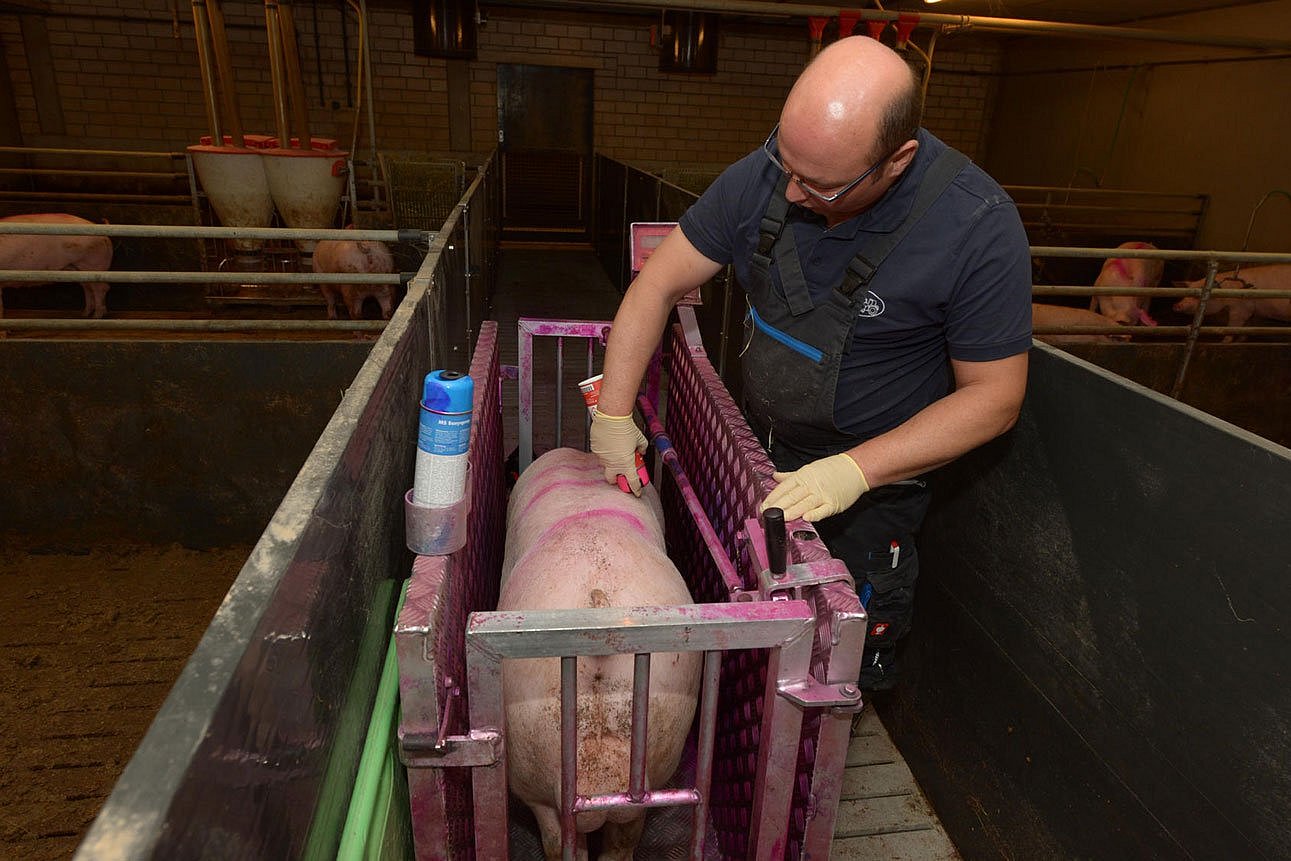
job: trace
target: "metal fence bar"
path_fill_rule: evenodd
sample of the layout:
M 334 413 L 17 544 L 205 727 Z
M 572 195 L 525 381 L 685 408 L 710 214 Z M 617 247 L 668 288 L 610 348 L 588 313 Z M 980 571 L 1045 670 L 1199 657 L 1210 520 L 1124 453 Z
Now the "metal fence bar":
M 418 230 L 302 228 L 237 227 L 170 225 L 83 224 L 47 223 L 30 221 L 0 221 L 0 234 L 41 235 L 58 235 L 161 238 L 168 239 L 194 238 L 340 240 L 396 242 L 427 242 L 434 238 L 436 232 Z
M 36 154 L 59 155 L 94 156 L 115 156 L 137 158 L 159 158 L 184 159 L 187 155 L 182 152 L 136 151 L 93 149 L 57 148 L 45 147 L 14 146 L 0 146 L 0 153 L 10 154 Z
M 295 331 L 335 332 L 381 332 L 389 321 L 311 320 L 231 320 L 85 319 L 26 319 L 0 318 L 0 331 L 20 332 L 25 331 L 56 331 L 90 333 L 96 332 L 147 331 L 180 331 L 232 333 L 273 333 Z
M 303 272 L 205 272 L 50 270 L 0 270 L 0 277 L 5 280 L 38 283 L 80 283 L 89 282 L 191 284 L 223 283 L 246 284 L 400 284 L 412 277 L 397 273 L 325 273 Z

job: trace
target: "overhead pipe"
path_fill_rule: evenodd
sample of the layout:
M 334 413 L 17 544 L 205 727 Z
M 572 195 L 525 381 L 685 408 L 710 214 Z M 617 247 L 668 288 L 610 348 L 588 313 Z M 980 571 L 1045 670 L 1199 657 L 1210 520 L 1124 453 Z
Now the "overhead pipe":
M 280 0 L 278 5 L 285 71 L 292 112 L 292 116 L 301 148 L 310 149 L 312 143 L 308 128 L 308 111 L 299 59 L 297 36 L 291 4 Z M 280 145 L 289 146 L 289 140 Z
M 213 144 L 220 145 L 223 139 L 219 108 L 216 98 L 214 81 L 215 75 L 210 44 L 210 27 L 205 0 L 192 0 L 196 44 L 205 106 Z
M 280 147 L 288 147 L 290 142 L 283 50 L 280 21 L 277 0 L 264 0 L 271 76 L 273 92 L 275 123 Z
M 1040 34 L 1081 38 L 1138 40 L 1264 51 L 1291 51 L 1291 41 L 1238 36 L 1203 35 L 1148 29 L 994 17 L 920 12 L 917 17 L 919 25 L 1010 34 Z M 837 6 L 777 3 L 760 0 L 597 0 L 595 6 L 616 7 L 627 10 L 682 9 L 775 18 L 836 17 L 841 14 L 858 17 L 871 25 L 896 23 L 903 13 L 875 10 L 854 10 Z M 494 0 L 497 5 L 557 8 L 575 8 L 585 13 L 589 4 L 575 0 Z
M 233 145 L 240 147 L 245 145 L 235 84 L 235 79 L 224 19 L 219 0 L 206 0 L 210 36 L 214 50 L 214 57 L 221 89 L 225 114 L 224 119 L 229 131 Z M 222 138 L 212 138 L 214 145 L 222 145 Z

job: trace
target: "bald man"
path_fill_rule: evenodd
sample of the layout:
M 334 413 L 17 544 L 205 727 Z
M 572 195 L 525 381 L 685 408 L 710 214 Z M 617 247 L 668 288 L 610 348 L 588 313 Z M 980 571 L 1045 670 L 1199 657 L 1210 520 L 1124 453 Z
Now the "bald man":
M 631 415 L 638 386 L 676 300 L 731 264 L 748 300 L 742 365 L 746 417 L 775 462 L 777 486 L 763 503 L 813 523 L 833 554 L 848 564 L 871 618 L 860 681 L 863 690 L 889 689 L 895 682 L 895 644 L 910 626 L 918 564 L 913 540 L 929 505 L 928 473 L 1006 431 L 1015 423 L 1024 394 L 1031 334 L 1030 264 L 1027 241 L 1014 203 L 988 175 L 919 126 L 919 83 L 901 56 L 869 37 L 851 37 L 830 45 L 800 74 L 765 145 L 725 170 L 650 258 L 621 301 L 607 347 L 599 410 L 592 420 L 592 444 L 611 483 L 623 474 L 639 493 L 633 453 L 645 443 Z

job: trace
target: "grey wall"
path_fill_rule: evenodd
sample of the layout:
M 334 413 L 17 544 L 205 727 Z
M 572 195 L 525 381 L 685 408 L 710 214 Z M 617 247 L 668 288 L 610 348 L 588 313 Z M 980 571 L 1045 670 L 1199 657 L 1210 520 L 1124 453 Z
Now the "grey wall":
M 252 542 L 260 534 L 369 351 L 371 342 L 119 341 L 30 341 L 0 340 L 0 513 L 0 537 L 23 544 L 74 549 L 115 542 L 174 543 L 200 548 Z
M 924 567 L 903 687 L 886 710 L 887 723 L 966 857 L 1169 858 L 1287 857 L 1291 844 L 1285 825 L 1291 790 L 1286 754 L 1291 728 L 1291 691 L 1286 678 L 1291 651 L 1285 624 L 1291 601 L 1286 525 L 1291 521 L 1291 451 L 1183 407 L 1047 347 L 1036 347 L 1025 411 L 1016 430 L 943 471 L 921 544 Z

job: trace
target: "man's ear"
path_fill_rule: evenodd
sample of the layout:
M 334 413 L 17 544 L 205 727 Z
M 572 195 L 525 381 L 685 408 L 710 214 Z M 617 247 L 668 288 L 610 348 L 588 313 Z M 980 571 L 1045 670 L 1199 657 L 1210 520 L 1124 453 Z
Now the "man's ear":
M 910 139 L 903 144 L 893 155 L 889 161 L 888 174 L 894 179 L 902 175 L 912 162 L 920 143 L 914 139 Z

